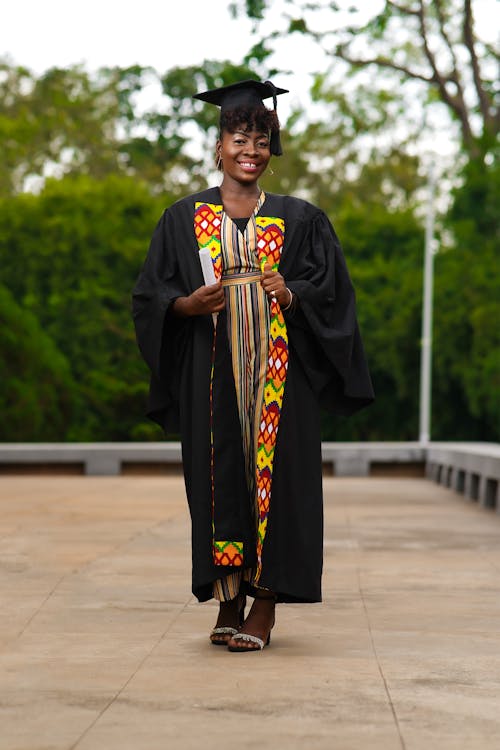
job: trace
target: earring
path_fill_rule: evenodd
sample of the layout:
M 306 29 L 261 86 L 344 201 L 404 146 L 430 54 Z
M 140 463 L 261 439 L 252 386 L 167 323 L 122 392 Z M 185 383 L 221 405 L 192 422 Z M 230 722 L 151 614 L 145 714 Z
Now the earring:
M 222 158 L 221 158 L 220 154 L 217 155 L 216 168 L 218 170 L 220 170 L 222 162 Z
M 271 168 L 269 168 L 269 175 L 272 176 L 275 174 L 274 170 Z

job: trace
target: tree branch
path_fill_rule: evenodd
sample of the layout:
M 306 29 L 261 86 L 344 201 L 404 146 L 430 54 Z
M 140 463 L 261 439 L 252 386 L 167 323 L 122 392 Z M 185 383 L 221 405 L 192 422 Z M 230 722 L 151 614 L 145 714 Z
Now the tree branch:
M 490 99 L 483 85 L 479 63 L 475 48 L 474 41 L 473 20 L 471 4 L 471 0 L 464 0 L 463 40 L 470 56 L 474 83 L 479 102 L 480 110 L 483 118 L 485 129 L 494 131 L 495 125 L 494 118 L 490 110 Z
M 443 6 L 442 0 L 433 0 L 436 10 L 439 32 L 450 54 L 452 65 L 452 72 L 448 76 L 448 80 L 454 82 L 457 87 L 459 93 L 459 97 L 463 105 L 464 110 L 468 111 L 465 103 L 464 86 L 457 59 L 454 46 L 448 34 L 446 27 L 447 20 Z
M 488 43 L 484 41 L 481 41 L 481 43 L 488 54 L 494 58 L 496 60 L 500 62 L 500 55 L 496 48 L 491 44 Z
M 399 12 L 404 15 L 411 15 L 418 16 L 418 11 L 409 7 L 402 5 L 398 3 L 393 0 L 386 0 L 386 4 Z
M 346 52 L 345 48 L 341 46 L 337 46 L 334 53 L 335 56 L 339 57 L 355 67 L 361 67 L 373 64 L 383 68 L 387 68 L 401 72 L 413 79 L 421 80 L 427 83 L 432 83 L 436 82 L 433 76 L 429 77 L 410 69 L 405 66 L 397 64 L 391 59 L 379 56 L 372 58 L 363 59 L 350 57 Z
M 474 142 L 474 138 L 469 120 L 468 113 L 460 80 L 456 78 L 454 70 L 451 76 L 442 74 L 438 67 L 435 56 L 430 47 L 428 37 L 424 2 L 420 0 L 418 14 L 421 35 L 424 53 L 430 65 L 433 72 L 433 80 L 436 84 L 440 93 L 442 99 L 456 115 L 460 121 L 464 142 L 469 148 L 473 148 Z M 445 84 L 452 83 L 456 86 L 457 92 L 455 96 L 451 96 Z
M 446 29 L 446 18 L 443 9 L 442 0 L 434 0 L 434 4 L 436 8 L 439 30 L 440 33 L 449 51 L 452 61 L 454 73 L 459 80 L 458 66 L 454 48 Z

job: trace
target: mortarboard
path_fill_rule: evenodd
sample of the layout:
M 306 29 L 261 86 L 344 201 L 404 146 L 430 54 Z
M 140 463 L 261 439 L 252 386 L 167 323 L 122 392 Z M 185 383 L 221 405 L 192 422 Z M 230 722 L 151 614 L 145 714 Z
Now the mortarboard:
M 224 112 L 241 108 L 251 109 L 263 105 L 263 100 L 272 97 L 274 110 L 277 110 L 277 96 L 284 93 L 288 93 L 288 90 L 276 87 L 271 81 L 246 80 L 196 94 L 195 98 L 221 107 L 221 116 Z M 270 150 L 272 155 L 282 155 L 282 150 L 278 131 L 271 133 Z

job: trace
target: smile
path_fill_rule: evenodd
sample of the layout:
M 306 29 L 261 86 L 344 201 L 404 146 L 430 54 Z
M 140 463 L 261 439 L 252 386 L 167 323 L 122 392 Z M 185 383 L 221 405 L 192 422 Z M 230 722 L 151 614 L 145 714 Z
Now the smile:
M 257 164 L 252 162 L 239 162 L 239 165 L 244 169 L 249 169 L 253 170 L 257 169 Z

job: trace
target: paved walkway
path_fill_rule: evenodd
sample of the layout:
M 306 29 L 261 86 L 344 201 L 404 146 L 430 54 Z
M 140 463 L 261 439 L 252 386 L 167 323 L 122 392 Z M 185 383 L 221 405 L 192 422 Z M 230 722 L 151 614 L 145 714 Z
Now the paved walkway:
M 207 636 L 215 618 L 215 604 L 198 605 L 190 595 L 189 528 L 182 483 L 178 478 L 2 477 L 0 487 L 0 750 L 208 750 L 238 748 L 299 750 L 497 750 L 500 746 L 500 517 L 424 479 L 325 479 L 326 514 L 324 600 L 322 605 L 280 605 L 272 645 L 262 653 L 238 655 L 209 645 Z

